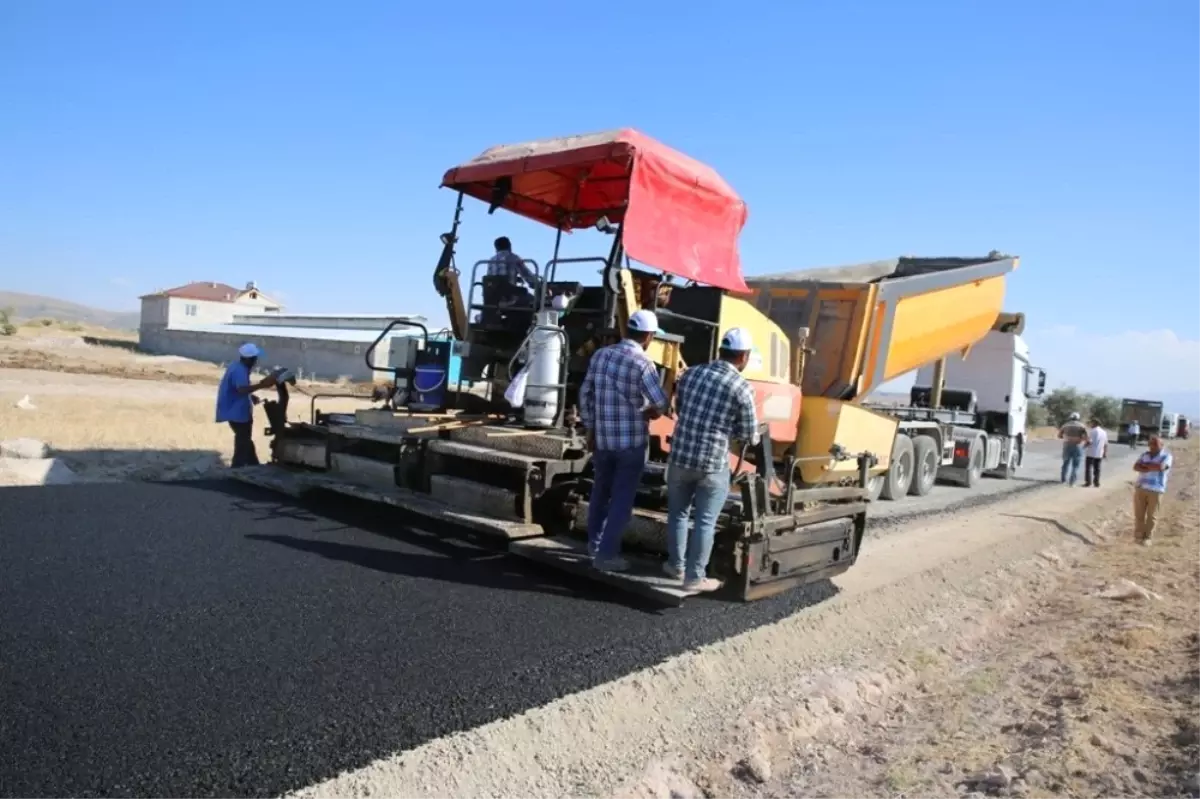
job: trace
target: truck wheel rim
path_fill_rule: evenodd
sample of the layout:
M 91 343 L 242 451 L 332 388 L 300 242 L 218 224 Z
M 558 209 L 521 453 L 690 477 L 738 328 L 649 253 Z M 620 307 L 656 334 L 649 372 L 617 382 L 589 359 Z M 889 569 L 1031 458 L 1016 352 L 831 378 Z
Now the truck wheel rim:
M 929 452 L 923 459 L 921 465 L 920 480 L 924 483 L 934 479 L 936 472 L 936 457 L 933 452 Z

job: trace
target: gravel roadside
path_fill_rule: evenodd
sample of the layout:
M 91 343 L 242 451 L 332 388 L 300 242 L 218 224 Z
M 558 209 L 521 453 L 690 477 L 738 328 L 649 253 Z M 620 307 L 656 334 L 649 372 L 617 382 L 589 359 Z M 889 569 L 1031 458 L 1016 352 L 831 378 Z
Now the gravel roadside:
M 1120 503 L 1105 513 L 1093 553 L 1051 590 L 981 639 L 918 653 L 919 677 L 914 685 L 887 698 L 875 723 L 860 722 L 797 748 L 778 777 L 758 785 L 743 783 L 738 795 L 756 797 L 930 795 L 978 794 L 1013 796 L 1200 796 L 1200 583 L 1196 555 L 1200 545 L 1196 446 L 1190 443 L 1176 450 L 1176 470 L 1151 549 L 1135 546 L 1128 535 L 1131 520 L 1128 503 Z
M 917 518 L 904 525 L 906 534 L 876 538 L 861 564 L 838 580 L 838 596 L 792 616 L 506 720 L 435 741 L 298 792 L 302 796 L 560 796 L 567 795 L 674 796 L 729 795 L 787 770 L 797 746 L 858 722 L 872 723 L 889 697 L 920 679 L 924 652 L 989 637 L 1006 618 L 1054 588 L 1070 564 L 1088 553 L 1108 520 L 1128 505 L 1128 479 L 1123 475 L 1098 491 L 1050 487 L 951 515 Z

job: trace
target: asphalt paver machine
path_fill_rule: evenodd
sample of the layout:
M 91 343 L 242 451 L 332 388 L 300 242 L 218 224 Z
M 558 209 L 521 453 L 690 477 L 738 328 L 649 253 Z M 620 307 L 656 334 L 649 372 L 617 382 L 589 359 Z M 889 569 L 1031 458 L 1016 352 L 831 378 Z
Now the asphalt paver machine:
M 804 329 L 786 331 L 755 308 L 741 272 L 737 241 L 748 214 L 744 202 L 714 170 L 632 129 L 494 147 L 445 173 L 442 185 L 456 194 L 452 228 L 441 236 L 442 252 L 433 274 L 434 288 L 447 302 L 453 339 L 437 340 L 410 320 L 396 320 L 376 339 L 375 349 L 395 328 L 410 327 L 409 356 L 388 362 L 387 385 L 375 395 L 379 405 L 349 414 L 315 414 L 308 422 L 285 422 L 286 408 L 272 408 L 271 464 L 236 471 L 237 478 L 294 495 L 326 490 L 403 509 L 424 530 L 451 535 L 467 532 L 489 539 L 519 555 L 668 604 L 679 604 L 686 594 L 656 568 L 667 550 L 665 469 L 674 421 L 665 416 L 652 422 L 648 461 L 624 544 L 635 565 L 629 573 L 613 574 L 592 570 L 586 555 L 586 516 L 591 482 L 588 453 L 578 419 L 578 392 L 593 352 L 619 338 L 629 316 L 641 307 L 656 311 L 662 329 L 647 351 L 669 396 L 682 369 L 714 359 L 721 334 L 735 326 L 749 329 L 757 345 L 745 374 L 755 390 L 763 438 L 730 454 L 734 485 L 720 520 L 710 570 L 725 583 L 724 595 L 749 601 L 842 573 L 858 559 L 867 519 L 866 485 L 886 465 L 897 423 L 884 415 L 827 397 L 807 414 L 800 388 L 807 354 Z M 549 259 L 523 261 L 532 279 L 531 291 L 516 291 L 503 276 L 489 274 L 486 259 L 459 266 L 460 224 L 472 201 L 542 223 L 555 232 Z M 559 257 L 563 235 L 574 231 L 595 237 L 601 254 L 594 257 Z M 451 381 L 450 359 L 459 359 L 457 380 Z M 512 402 L 514 383 L 524 402 Z M 367 364 L 380 368 L 369 350 Z

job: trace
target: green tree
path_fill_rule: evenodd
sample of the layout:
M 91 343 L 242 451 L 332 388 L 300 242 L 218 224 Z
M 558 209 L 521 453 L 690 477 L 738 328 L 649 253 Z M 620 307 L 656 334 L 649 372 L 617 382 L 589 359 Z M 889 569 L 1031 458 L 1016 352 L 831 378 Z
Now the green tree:
M 1043 399 L 1042 404 L 1046 411 L 1049 423 L 1059 427 L 1067 421 L 1071 413 L 1078 413 L 1082 415 L 1088 412 L 1089 397 L 1080 393 L 1072 386 L 1051 390 Z
M 1113 429 L 1119 427 L 1121 404 L 1116 397 L 1098 396 L 1093 398 L 1089 410 L 1089 415 L 1097 420 L 1103 428 Z
M 7 336 L 13 336 L 17 331 L 16 326 L 11 322 L 11 318 L 14 312 L 11 308 L 0 309 L 0 335 Z
M 1064 387 L 1049 392 L 1042 401 L 1048 423 L 1059 427 L 1067 421 L 1071 413 L 1078 413 L 1084 422 L 1094 417 L 1102 426 L 1110 429 L 1118 426 L 1120 419 L 1120 402 L 1117 398 L 1081 392 L 1073 387 Z M 1031 404 L 1031 425 L 1034 417 Z
M 1031 401 L 1028 406 L 1027 415 L 1027 422 L 1029 427 L 1042 427 L 1047 425 L 1049 420 L 1047 410 L 1041 402 L 1035 402 Z

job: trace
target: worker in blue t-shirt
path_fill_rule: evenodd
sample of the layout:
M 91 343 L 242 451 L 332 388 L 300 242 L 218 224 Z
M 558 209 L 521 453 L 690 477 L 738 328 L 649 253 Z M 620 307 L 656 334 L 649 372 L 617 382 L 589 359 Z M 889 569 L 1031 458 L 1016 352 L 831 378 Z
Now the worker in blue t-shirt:
M 246 342 L 238 350 L 239 359 L 229 365 L 219 385 L 216 402 L 216 423 L 227 422 L 234 433 L 234 449 L 231 464 L 233 468 L 258 464 L 259 462 L 252 436 L 252 404 L 258 400 L 252 397 L 253 392 L 273 386 L 277 378 L 272 374 L 255 383 L 251 383 L 251 373 L 262 351 L 254 344 Z

